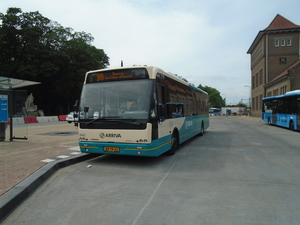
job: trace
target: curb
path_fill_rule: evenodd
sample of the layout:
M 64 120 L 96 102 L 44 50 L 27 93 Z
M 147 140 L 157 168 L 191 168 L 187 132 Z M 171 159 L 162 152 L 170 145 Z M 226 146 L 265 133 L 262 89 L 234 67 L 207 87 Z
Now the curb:
M 66 159 L 47 164 L 41 168 L 24 180 L 18 184 L 6 193 L 0 197 L 0 223 L 4 221 L 13 211 L 33 193 L 37 188 L 53 174 L 60 169 L 74 164 L 100 156 L 96 154 L 87 154 L 83 153 L 82 155 L 76 156 Z

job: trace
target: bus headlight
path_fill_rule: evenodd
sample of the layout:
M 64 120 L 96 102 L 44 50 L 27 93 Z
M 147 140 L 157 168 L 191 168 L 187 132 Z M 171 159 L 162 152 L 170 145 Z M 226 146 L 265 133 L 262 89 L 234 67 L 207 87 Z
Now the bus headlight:
M 135 142 L 139 143 L 147 143 L 149 141 L 146 139 L 140 139 Z

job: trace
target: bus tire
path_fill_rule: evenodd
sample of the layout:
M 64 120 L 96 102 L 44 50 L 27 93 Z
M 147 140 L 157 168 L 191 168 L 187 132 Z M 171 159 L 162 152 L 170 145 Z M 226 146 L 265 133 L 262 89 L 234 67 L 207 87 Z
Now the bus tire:
M 289 129 L 292 131 L 294 131 L 294 122 L 291 120 L 289 124 Z
M 174 131 L 172 135 L 171 144 L 171 149 L 165 153 L 168 155 L 174 155 L 176 151 L 179 147 L 179 140 L 177 132 Z
M 204 134 L 204 123 L 202 121 L 201 125 L 201 129 L 199 135 L 199 136 L 203 136 Z

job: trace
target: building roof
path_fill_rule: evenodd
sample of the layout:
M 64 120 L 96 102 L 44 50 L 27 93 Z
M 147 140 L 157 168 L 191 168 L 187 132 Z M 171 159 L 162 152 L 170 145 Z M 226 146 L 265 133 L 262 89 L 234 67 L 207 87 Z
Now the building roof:
M 290 66 L 285 70 L 277 76 L 267 84 L 265 85 L 267 86 L 271 85 L 277 81 L 278 81 L 282 78 L 283 78 L 289 74 L 289 70 L 290 70 L 298 66 L 299 64 L 300 66 L 300 60 L 297 61 L 293 64 Z
M 265 31 L 268 30 L 272 30 L 285 29 L 296 28 L 300 28 L 300 26 L 293 23 L 279 14 L 278 13 L 270 24 L 265 30 Z
M 249 54 L 252 52 L 257 44 L 266 33 L 272 32 L 291 31 L 300 30 L 300 26 L 293 23 L 285 18 L 279 14 L 278 13 L 266 29 L 259 31 L 259 32 L 254 40 L 251 45 L 247 52 Z

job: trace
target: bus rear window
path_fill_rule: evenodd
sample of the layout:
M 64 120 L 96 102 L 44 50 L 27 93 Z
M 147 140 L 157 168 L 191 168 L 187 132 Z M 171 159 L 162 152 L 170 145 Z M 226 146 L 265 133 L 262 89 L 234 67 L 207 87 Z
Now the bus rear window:
M 87 76 L 86 83 L 93 83 L 111 81 L 129 80 L 144 79 L 149 79 L 148 71 L 144 68 L 138 68 L 136 69 L 123 69 L 115 70 L 101 71 L 89 73 Z

